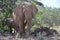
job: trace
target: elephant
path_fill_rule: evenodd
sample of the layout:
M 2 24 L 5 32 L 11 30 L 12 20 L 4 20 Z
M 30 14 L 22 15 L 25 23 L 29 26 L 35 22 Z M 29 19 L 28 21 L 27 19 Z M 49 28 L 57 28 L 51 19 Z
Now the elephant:
M 38 10 L 36 6 L 31 4 L 32 5 L 26 5 L 28 4 L 24 5 L 18 5 L 14 10 L 12 16 L 14 17 L 12 17 L 14 22 L 17 23 L 15 24 L 19 26 L 15 28 L 18 28 L 18 31 L 16 32 L 18 32 L 22 35 L 26 33 L 26 36 L 29 36 L 30 34 L 30 30 L 32 26 L 31 27 L 32 23 L 32 17 L 33 19 L 36 14 L 37 14 Z M 25 31 L 25 26 L 27 26 L 27 29 Z

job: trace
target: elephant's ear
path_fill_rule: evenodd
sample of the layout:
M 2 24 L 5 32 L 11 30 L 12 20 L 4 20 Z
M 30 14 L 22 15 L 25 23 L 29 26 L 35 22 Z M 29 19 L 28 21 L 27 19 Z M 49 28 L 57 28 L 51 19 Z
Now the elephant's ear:
M 32 15 L 33 17 L 37 14 L 38 10 L 36 6 L 34 5 L 33 4 L 32 11 Z

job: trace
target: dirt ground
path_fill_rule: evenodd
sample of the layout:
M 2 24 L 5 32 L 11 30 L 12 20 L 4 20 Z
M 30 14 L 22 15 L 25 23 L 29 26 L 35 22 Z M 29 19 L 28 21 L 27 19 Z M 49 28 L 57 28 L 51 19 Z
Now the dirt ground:
M 42 36 L 32 37 L 32 36 L 26 39 L 24 38 L 18 38 L 18 40 L 49 40 L 54 40 L 54 36 L 47 36 L 49 37 L 43 36 L 43 39 L 40 37 Z M 13 36 L 8 33 L 0 33 L 0 40 L 15 40 L 14 37 L 15 36 Z M 57 35 L 57 40 L 60 40 L 60 34 Z

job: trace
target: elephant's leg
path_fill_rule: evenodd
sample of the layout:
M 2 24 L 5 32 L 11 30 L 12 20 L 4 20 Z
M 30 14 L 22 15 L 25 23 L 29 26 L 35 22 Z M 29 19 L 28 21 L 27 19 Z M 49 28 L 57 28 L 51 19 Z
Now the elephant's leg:
M 21 36 L 24 35 L 25 29 L 24 30 L 25 26 L 24 23 L 24 19 L 21 19 L 20 17 L 19 24 L 19 31 Z
M 32 26 L 31 27 L 32 16 L 30 14 L 29 16 L 25 16 L 25 18 L 27 22 L 26 26 L 27 24 L 26 34 L 27 38 L 30 34 L 30 30 Z
M 30 34 L 31 24 L 31 20 L 28 20 L 27 23 L 27 30 L 26 28 L 27 36 L 31 35 Z
M 27 38 L 30 34 L 31 24 L 32 19 L 31 10 L 32 9 L 28 8 L 26 9 L 24 15 L 25 13 L 25 18 L 27 22 L 26 26 L 27 25 L 26 33 L 27 35 L 26 34 Z
M 24 31 L 23 29 L 24 25 L 24 17 L 22 15 L 22 14 L 19 16 L 16 15 L 16 18 L 14 19 L 15 23 L 18 27 L 15 27 L 15 29 L 16 29 L 19 34 L 20 32 L 20 35 L 22 35 Z

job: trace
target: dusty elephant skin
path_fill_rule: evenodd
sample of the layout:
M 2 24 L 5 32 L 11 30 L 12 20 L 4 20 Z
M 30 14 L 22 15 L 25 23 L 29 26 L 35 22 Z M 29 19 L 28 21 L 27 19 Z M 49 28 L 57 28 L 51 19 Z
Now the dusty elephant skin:
M 27 28 L 26 33 L 28 36 L 31 28 L 31 23 L 32 19 L 36 14 L 38 10 L 36 6 L 34 5 L 18 5 L 15 9 L 13 13 L 13 18 L 14 22 L 20 27 L 18 29 L 21 35 L 25 32 L 25 27 L 27 24 Z M 23 21 L 27 20 L 26 21 L 26 22 Z

